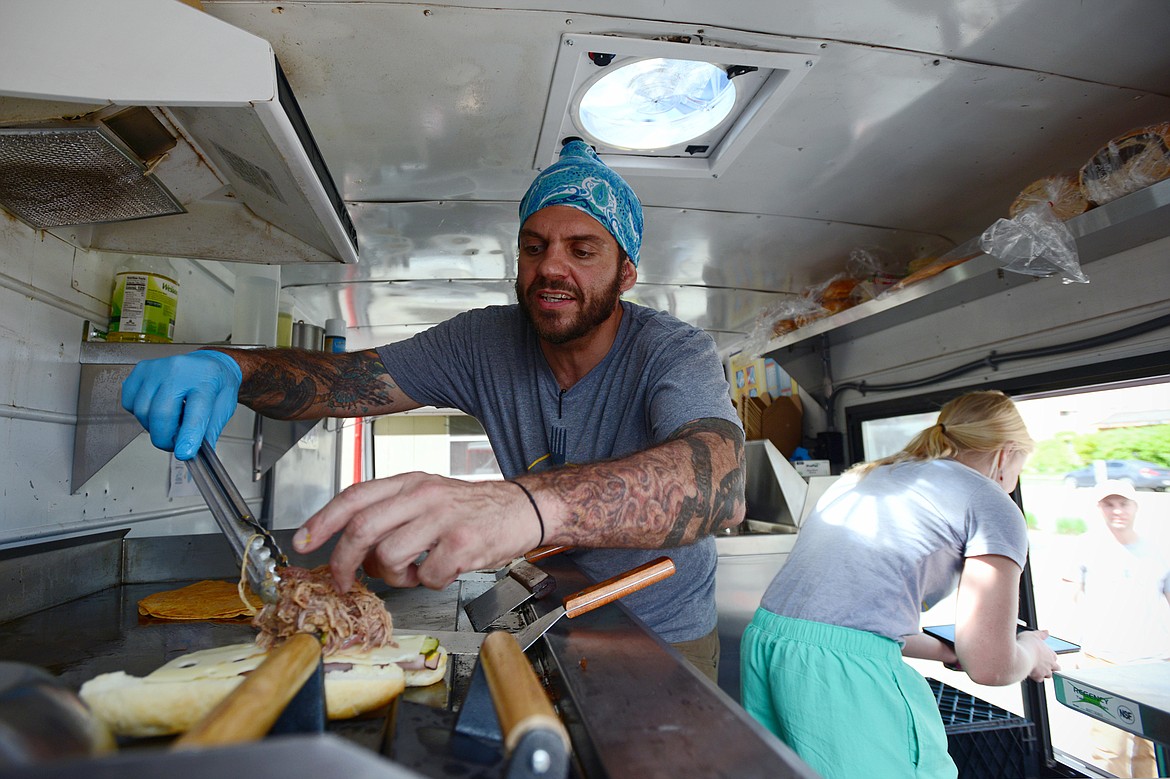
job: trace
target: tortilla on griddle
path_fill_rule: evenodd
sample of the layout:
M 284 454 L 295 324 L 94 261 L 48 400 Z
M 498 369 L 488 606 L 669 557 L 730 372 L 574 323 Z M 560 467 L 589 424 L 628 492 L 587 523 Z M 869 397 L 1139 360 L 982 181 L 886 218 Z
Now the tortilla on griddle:
M 163 591 L 147 596 L 138 602 L 138 611 L 140 615 L 172 620 L 191 620 L 230 619 L 254 615 L 264 604 L 250 589 L 245 589 L 250 603 L 242 602 L 238 583 L 216 580 L 205 580 L 181 588 Z

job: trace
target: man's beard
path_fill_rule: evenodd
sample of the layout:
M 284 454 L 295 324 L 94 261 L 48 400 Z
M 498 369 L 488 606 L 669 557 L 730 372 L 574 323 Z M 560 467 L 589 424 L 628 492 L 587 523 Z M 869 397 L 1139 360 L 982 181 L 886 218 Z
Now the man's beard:
M 545 283 L 541 285 L 544 290 L 562 291 L 572 294 L 583 300 L 583 307 L 574 318 L 564 322 L 561 315 L 544 315 L 536 310 L 532 302 L 521 290 L 519 279 L 514 286 L 519 305 L 541 339 L 555 345 L 565 344 L 589 334 L 611 316 L 621 296 L 621 284 L 620 273 L 616 273 L 608 289 L 599 295 L 582 297 L 580 290 L 575 289 L 566 284 Z

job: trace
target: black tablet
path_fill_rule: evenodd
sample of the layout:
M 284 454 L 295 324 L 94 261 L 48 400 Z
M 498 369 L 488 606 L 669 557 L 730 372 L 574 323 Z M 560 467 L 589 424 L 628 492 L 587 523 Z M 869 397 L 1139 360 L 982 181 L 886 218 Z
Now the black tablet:
M 922 628 L 923 632 L 945 642 L 953 647 L 955 638 L 955 624 L 950 624 Z M 1080 646 L 1071 642 L 1056 637 L 1050 636 L 1046 639 L 1046 644 L 1057 654 L 1073 653 L 1080 650 Z M 1022 632 L 1029 629 L 1024 626 L 1017 626 L 1017 632 Z

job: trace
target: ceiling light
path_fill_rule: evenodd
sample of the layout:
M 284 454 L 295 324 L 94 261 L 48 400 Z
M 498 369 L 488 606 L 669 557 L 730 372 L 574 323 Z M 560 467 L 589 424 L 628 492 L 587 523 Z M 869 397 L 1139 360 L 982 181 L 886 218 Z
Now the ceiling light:
M 725 70 L 711 63 L 689 60 L 654 58 L 634 61 L 604 74 L 585 90 L 577 107 L 577 117 L 586 133 L 598 141 L 631 150 L 665 148 L 696 139 L 716 127 L 727 118 L 735 106 L 736 88 Z
M 565 137 L 584 137 L 609 166 L 628 172 L 674 176 L 720 176 L 797 86 L 819 59 L 816 53 L 784 52 L 736 48 L 686 36 L 669 40 L 564 34 L 561 43 L 533 165 L 539 170 L 556 161 Z

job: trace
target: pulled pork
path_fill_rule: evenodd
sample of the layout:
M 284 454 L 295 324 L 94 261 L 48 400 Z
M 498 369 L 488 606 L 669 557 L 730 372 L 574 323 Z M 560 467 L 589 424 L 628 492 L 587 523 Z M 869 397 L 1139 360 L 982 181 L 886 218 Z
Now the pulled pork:
M 392 619 L 381 599 L 360 582 L 356 582 L 347 593 L 338 594 L 327 564 L 311 570 L 294 566 L 283 567 L 278 588 L 280 599 L 278 603 L 265 605 L 252 620 L 252 625 L 260 630 L 255 643 L 265 649 L 270 649 L 296 633 L 308 633 L 320 636 L 323 643 L 323 655 L 328 656 L 346 649 L 368 651 L 391 643 Z

